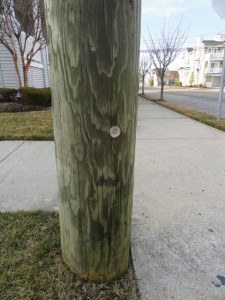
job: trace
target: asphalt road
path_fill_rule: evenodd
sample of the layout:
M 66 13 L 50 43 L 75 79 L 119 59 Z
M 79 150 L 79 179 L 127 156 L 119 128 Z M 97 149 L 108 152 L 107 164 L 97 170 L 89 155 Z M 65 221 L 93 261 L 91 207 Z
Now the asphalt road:
M 165 88 L 164 93 L 164 99 L 173 102 L 177 103 L 205 112 L 216 115 L 217 111 L 217 106 L 219 94 L 219 89 L 185 88 Z M 146 93 L 159 99 L 160 95 L 160 88 L 146 88 Z M 225 118 L 225 104 L 223 99 L 222 107 L 222 111 L 221 116 Z

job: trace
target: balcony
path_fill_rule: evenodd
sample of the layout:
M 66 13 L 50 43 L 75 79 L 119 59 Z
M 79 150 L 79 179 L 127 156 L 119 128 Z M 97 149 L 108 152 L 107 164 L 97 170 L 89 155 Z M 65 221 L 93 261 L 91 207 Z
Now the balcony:
M 205 60 L 209 60 L 207 61 L 212 60 L 223 60 L 224 53 L 222 52 L 218 53 L 207 53 L 205 59 Z
M 206 68 L 206 73 L 218 74 L 222 73 L 222 68 L 208 68 L 207 70 Z

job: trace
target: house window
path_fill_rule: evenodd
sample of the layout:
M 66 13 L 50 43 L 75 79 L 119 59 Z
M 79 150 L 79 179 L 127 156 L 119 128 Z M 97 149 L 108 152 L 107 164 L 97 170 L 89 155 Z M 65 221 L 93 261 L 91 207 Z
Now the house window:
M 222 50 L 221 48 L 209 48 L 208 51 L 208 53 L 217 54 L 221 54 Z
M 219 62 L 213 62 L 212 64 L 211 62 L 210 68 L 212 69 L 216 69 L 221 67 Z

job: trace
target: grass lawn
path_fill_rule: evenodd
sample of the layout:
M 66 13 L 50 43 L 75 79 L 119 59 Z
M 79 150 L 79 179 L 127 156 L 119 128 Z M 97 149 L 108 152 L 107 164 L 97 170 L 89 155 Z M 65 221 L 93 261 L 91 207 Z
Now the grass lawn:
M 52 113 L 49 109 L 49 111 L 39 111 L 16 113 L 0 113 L 0 140 L 54 140 L 53 128 Z M 178 104 L 168 101 L 162 101 L 150 96 L 144 95 L 139 95 L 144 98 L 155 102 L 163 106 L 171 109 L 177 112 L 196 120 L 223 131 L 225 131 L 225 118 L 222 118 L 218 121 L 215 116 Z
M 31 112 L 11 113 L 0 113 L 0 140 L 54 140 L 53 129 L 52 113 L 49 109 L 49 111 L 35 111 Z
M 28 299 L 39 299 L 48 300 L 59 299 L 64 300 L 71 299 L 80 300 L 103 300 L 110 299 L 117 300 L 121 299 L 126 300 L 139 300 L 134 273 L 132 269 L 120 280 L 105 284 L 98 284 L 82 281 L 69 270 L 61 260 L 60 245 L 59 222 L 57 213 L 37 211 L 36 212 L 0 213 L 0 299 L 9 300 L 19 299 L 23 300 Z
M 174 102 L 158 100 L 155 98 L 150 96 L 144 95 L 138 95 L 148 100 L 154 101 L 156 103 L 173 110 L 186 116 L 215 128 L 221 130 L 221 131 L 225 131 L 225 118 L 221 118 L 217 121 L 216 117 L 210 114 L 199 111 L 179 104 L 174 103 Z

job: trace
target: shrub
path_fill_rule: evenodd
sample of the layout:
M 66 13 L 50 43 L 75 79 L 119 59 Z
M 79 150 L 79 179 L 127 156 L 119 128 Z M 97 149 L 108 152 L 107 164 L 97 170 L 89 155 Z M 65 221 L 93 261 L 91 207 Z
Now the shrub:
M 20 87 L 19 92 L 22 98 L 22 101 L 26 104 L 33 105 L 37 105 L 44 106 L 50 103 L 51 101 L 51 92 L 50 88 L 37 88 L 27 87 L 25 88 L 21 88 Z
M 182 87 L 182 82 L 178 81 L 176 81 L 175 84 L 175 86 L 180 87 Z
M 155 80 L 151 79 L 149 81 L 150 86 L 153 86 L 154 85 L 154 81 Z
M 6 101 L 10 101 L 13 100 L 17 93 L 18 92 L 17 89 L 11 88 L 0 88 L 0 101 L 2 102 Z

